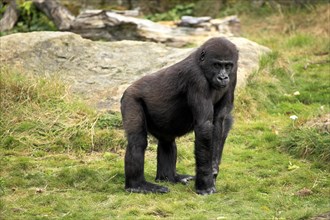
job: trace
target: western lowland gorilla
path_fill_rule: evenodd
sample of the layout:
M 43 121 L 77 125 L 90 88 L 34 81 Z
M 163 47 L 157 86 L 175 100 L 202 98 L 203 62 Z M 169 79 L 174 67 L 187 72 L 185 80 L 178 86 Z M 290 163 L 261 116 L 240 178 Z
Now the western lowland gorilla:
M 215 181 L 219 171 L 219 166 L 225 141 L 232 124 L 231 110 L 233 109 L 234 93 L 237 76 L 238 51 L 233 43 L 224 38 L 211 38 L 185 59 L 169 67 L 152 74 L 142 77 L 126 89 L 121 100 L 121 111 L 128 144 L 125 157 L 125 189 L 130 192 L 145 193 L 164 193 L 169 192 L 168 188 L 145 181 L 144 168 L 145 152 L 147 145 L 147 134 L 149 133 L 158 139 L 157 162 L 157 168 L 156 181 L 167 181 L 175 183 L 186 183 L 190 180 L 195 179 L 195 186 L 197 194 L 211 194 L 216 192 Z M 195 146 L 194 151 L 196 163 L 196 177 L 188 175 L 181 175 L 176 172 L 177 150 L 175 139 L 192 131 L 195 135 Z

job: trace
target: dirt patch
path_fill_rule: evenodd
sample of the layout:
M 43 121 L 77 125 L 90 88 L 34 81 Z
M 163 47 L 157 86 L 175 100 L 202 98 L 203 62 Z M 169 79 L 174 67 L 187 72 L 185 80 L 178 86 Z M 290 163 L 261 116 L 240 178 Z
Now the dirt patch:
M 313 128 L 315 128 L 319 131 L 323 133 L 330 133 L 330 113 L 326 113 L 328 114 L 322 115 L 309 121 L 305 124 L 305 126 Z

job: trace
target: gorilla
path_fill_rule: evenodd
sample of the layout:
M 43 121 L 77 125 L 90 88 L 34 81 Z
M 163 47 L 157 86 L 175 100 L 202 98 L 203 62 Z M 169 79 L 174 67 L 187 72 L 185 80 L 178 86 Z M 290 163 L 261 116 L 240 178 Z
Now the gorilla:
M 168 188 L 146 181 L 144 175 L 144 169 L 145 151 L 148 143 L 147 138 L 148 132 L 158 140 L 157 157 L 157 168 L 156 181 L 168 181 L 174 183 L 186 183 L 190 180 L 195 179 L 195 186 L 197 194 L 212 194 L 216 192 L 215 185 L 225 141 L 232 124 L 231 112 L 233 108 L 234 92 L 236 86 L 238 53 L 237 47 L 226 38 L 211 38 L 185 59 L 167 68 L 141 78 L 128 87 L 121 98 L 121 110 L 124 127 L 128 143 L 125 156 L 125 188 L 127 192 L 146 193 L 164 193 L 169 192 Z M 178 174 L 176 170 L 177 150 L 175 139 L 192 131 L 195 135 L 194 151 L 196 166 L 196 176 Z

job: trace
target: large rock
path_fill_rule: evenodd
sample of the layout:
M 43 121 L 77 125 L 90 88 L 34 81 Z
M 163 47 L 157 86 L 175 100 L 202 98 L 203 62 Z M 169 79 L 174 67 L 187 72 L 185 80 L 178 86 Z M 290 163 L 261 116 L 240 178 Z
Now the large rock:
M 93 40 L 113 41 L 124 40 L 133 40 L 157 42 L 163 43 L 170 46 L 181 47 L 188 45 L 196 41 L 196 39 L 215 36 L 233 36 L 239 33 L 239 20 L 236 16 L 232 16 L 221 19 L 215 19 L 211 20 L 211 17 L 199 17 L 201 18 L 183 16 L 183 18 L 188 18 L 180 23 L 181 25 L 187 27 L 178 27 L 175 25 L 165 25 L 160 23 L 156 23 L 150 20 L 136 17 L 126 16 L 115 12 L 100 10 L 85 10 L 70 22 L 70 28 L 64 29 L 80 35 L 85 38 Z M 63 19 L 70 16 L 70 14 L 62 14 Z M 50 2 L 45 0 L 33 0 L 35 1 Z M 60 26 L 56 25 L 61 30 L 63 30 Z M 67 23 L 65 20 L 63 23 Z
M 82 12 L 76 17 L 64 6 L 53 0 L 33 0 L 33 2 L 39 10 L 46 14 L 49 19 L 53 21 L 58 29 L 62 31 L 70 31 L 80 35 L 85 38 L 93 40 L 111 41 L 128 40 L 132 40 L 147 41 L 165 43 L 166 45 L 180 47 L 191 44 L 197 38 L 201 36 L 216 36 L 223 35 L 230 36 L 235 34 L 235 26 L 239 28 L 239 19 L 233 15 L 234 19 L 228 18 L 211 20 L 211 17 L 196 17 L 184 16 L 181 23 L 184 27 L 170 26 L 154 22 L 150 20 L 126 15 L 120 11 L 92 10 L 86 10 Z M 231 24 L 238 23 L 235 25 Z
M 175 63 L 186 57 L 193 49 L 183 49 L 167 47 L 165 45 L 149 42 L 128 41 L 110 42 L 95 42 L 90 40 L 84 39 L 78 35 L 67 32 L 32 32 L 30 33 L 21 33 L 5 36 L 0 38 L 0 63 L 33 72 L 38 75 L 59 75 L 64 81 L 69 83 L 73 92 L 80 95 L 84 99 L 91 105 L 96 107 L 100 110 L 119 110 L 119 100 L 125 88 L 134 81 L 144 75 L 152 73 L 159 69 Z M 236 44 L 240 52 L 238 75 L 238 87 L 243 86 L 246 79 L 251 72 L 258 68 L 259 56 L 271 50 L 243 38 L 230 38 L 231 41 Z

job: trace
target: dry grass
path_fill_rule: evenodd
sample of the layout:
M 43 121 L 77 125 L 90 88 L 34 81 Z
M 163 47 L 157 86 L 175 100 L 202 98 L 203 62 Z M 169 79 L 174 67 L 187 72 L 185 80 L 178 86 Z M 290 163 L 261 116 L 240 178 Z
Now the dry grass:
M 282 12 L 274 13 L 268 16 L 264 17 L 255 17 L 251 19 L 251 16 L 247 14 L 242 14 L 240 18 L 241 22 L 243 23 L 242 28 L 243 33 L 260 38 L 263 32 L 272 32 L 278 34 L 284 35 L 288 35 L 299 32 L 307 33 L 322 37 L 329 36 L 330 32 L 330 25 L 325 25 L 330 23 L 330 4 L 323 4 L 321 5 L 316 5 L 312 8 L 308 9 L 301 9 L 295 13 Z M 257 21 L 262 19 L 263 21 Z M 256 29 L 259 32 L 255 32 Z
M 1 125 L 1 134 L 0 138 L 2 146 L 8 149 L 20 147 L 48 151 L 53 150 L 57 151 L 82 149 L 85 150 L 94 150 L 105 149 L 109 147 L 109 138 L 117 136 L 115 131 L 98 129 L 97 124 L 100 115 L 80 102 L 68 91 L 68 87 L 58 79 L 52 78 L 35 77 L 27 72 L 22 73 L 20 70 L 12 70 L 6 67 L 2 67 L 0 72 L 1 86 L 1 117 L 0 121 Z M 123 141 L 117 140 L 116 144 Z M 104 125 L 108 121 L 103 121 Z

